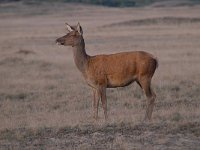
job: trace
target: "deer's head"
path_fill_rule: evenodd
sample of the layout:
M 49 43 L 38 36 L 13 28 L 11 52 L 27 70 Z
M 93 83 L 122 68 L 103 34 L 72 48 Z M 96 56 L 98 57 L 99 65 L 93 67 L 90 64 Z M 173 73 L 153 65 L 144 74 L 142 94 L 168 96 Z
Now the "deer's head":
M 62 45 L 66 46 L 70 46 L 74 47 L 75 46 L 80 45 L 83 39 L 83 32 L 82 28 L 78 22 L 77 26 L 70 26 L 70 25 L 66 23 L 67 31 L 68 29 L 68 34 L 67 34 L 64 36 L 57 39 L 56 38 L 56 43 Z

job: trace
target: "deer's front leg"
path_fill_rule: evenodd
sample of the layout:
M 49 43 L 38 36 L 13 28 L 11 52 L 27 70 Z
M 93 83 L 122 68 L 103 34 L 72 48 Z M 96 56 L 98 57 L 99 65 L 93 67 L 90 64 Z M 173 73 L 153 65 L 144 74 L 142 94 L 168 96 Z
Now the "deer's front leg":
M 97 120 L 98 118 L 98 112 L 99 100 L 100 96 L 99 98 L 99 93 L 97 89 L 93 89 L 93 107 L 94 115 L 94 119 Z
M 107 114 L 107 103 L 106 92 L 106 88 L 102 88 L 101 91 L 101 99 L 102 105 L 104 112 L 105 119 L 106 121 L 108 117 Z

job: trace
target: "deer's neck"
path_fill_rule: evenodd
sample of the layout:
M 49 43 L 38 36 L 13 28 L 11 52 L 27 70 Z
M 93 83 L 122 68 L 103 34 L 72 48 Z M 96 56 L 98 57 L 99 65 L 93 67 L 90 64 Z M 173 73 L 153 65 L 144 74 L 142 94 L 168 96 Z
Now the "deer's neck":
M 81 44 L 78 45 L 73 47 L 73 51 L 74 59 L 76 65 L 79 70 L 84 74 L 86 70 L 88 62 L 89 56 L 86 54 L 85 47 L 84 39 L 82 39 Z

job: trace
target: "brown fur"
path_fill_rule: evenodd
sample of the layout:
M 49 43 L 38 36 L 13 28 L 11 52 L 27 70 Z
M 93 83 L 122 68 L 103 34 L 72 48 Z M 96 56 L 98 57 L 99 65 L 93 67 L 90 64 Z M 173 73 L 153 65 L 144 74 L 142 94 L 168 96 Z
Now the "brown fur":
M 107 55 L 99 55 L 90 57 L 88 65 L 88 70 L 86 71 L 87 77 L 91 78 L 91 82 L 92 81 L 96 84 L 100 84 L 108 88 L 119 87 L 123 87 L 136 80 L 139 80 L 139 77 L 142 76 L 146 75 L 151 78 L 154 74 L 157 63 L 157 60 L 155 59 L 149 54 L 145 52 L 139 51 L 135 51 L 133 52 L 124 52 L 115 54 Z
M 94 92 L 94 101 L 93 105 L 94 109 L 94 116 L 96 120 L 98 116 L 99 99 L 101 99 L 102 104 L 104 111 L 105 118 L 107 118 L 107 105 L 106 92 L 106 88 L 111 88 L 127 86 L 133 82 L 136 81 L 144 91 L 146 96 L 148 100 L 147 109 L 145 119 L 151 119 L 155 99 L 156 95 L 151 88 L 151 80 L 155 71 L 158 66 L 158 62 L 156 58 L 152 55 L 148 53 L 143 51 L 123 52 L 114 54 L 106 55 L 102 55 L 90 56 L 86 54 L 85 49 L 85 45 L 83 37 L 83 32 L 81 27 L 78 23 L 77 27 L 72 27 L 67 24 L 67 28 L 70 32 L 66 35 L 62 37 L 57 39 L 56 42 L 62 45 L 70 46 L 74 47 L 74 56 L 75 62 L 78 68 L 82 73 L 88 84 L 88 85 L 92 87 Z

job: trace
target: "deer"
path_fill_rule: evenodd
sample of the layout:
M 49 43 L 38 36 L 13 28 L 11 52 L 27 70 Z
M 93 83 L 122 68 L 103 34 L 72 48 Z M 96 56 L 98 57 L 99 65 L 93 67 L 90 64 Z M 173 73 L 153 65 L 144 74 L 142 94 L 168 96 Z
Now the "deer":
M 101 99 L 104 115 L 106 121 L 108 117 L 107 112 L 107 102 L 106 89 L 111 88 L 124 87 L 129 85 L 135 81 L 141 88 L 146 96 L 147 100 L 146 112 L 145 114 L 144 121 L 151 121 L 152 114 L 155 103 L 156 96 L 155 92 L 151 89 L 151 81 L 155 71 L 158 66 L 158 61 L 156 57 L 151 54 L 144 51 L 139 51 L 123 52 L 112 54 L 103 54 L 99 55 L 91 56 L 87 54 L 85 48 L 85 44 L 83 36 L 83 30 L 79 22 L 76 26 L 72 26 L 66 23 L 66 25 L 68 32 L 67 34 L 61 37 L 56 39 L 56 44 L 66 46 L 71 46 L 73 50 L 73 56 L 75 64 L 78 69 L 82 74 L 84 78 L 88 85 L 92 88 L 93 92 L 93 116 L 96 121 L 98 118 L 98 114 L 99 102 Z

